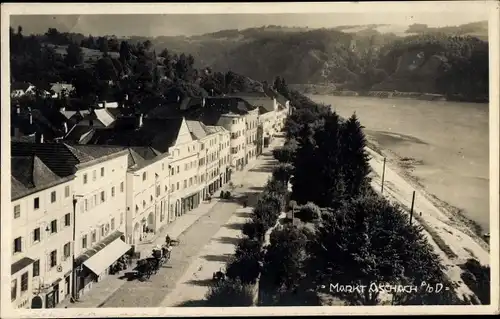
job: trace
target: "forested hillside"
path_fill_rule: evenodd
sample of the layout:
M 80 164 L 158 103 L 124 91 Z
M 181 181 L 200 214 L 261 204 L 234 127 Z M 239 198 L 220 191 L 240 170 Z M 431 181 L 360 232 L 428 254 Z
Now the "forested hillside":
M 163 36 L 154 38 L 136 37 L 125 39 L 132 47 L 145 45 L 157 51 L 158 57 L 167 56 L 175 62 L 182 53 L 193 58 L 194 68 L 201 69 L 209 67 L 215 71 L 224 72 L 232 71 L 260 81 L 271 81 L 278 75 L 283 76 L 290 84 L 319 84 L 331 86 L 336 90 L 365 91 L 393 91 L 443 94 L 451 99 L 475 101 L 488 101 L 488 46 L 486 21 L 458 26 L 432 28 L 422 24 L 411 25 L 397 35 L 393 33 L 381 33 L 379 29 L 389 27 L 384 25 L 342 26 L 332 29 L 316 29 L 270 26 L 240 30 L 226 30 L 195 36 Z M 121 40 L 114 37 L 90 37 L 80 34 L 60 33 L 50 28 L 47 34 L 35 37 L 40 41 L 57 45 L 55 50 L 63 55 L 69 42 L 75 42 L 83 48 L 87 61 L 94 61 L 99 58 L 99 52 L 107 52 L 111 58 L 118 59 Z

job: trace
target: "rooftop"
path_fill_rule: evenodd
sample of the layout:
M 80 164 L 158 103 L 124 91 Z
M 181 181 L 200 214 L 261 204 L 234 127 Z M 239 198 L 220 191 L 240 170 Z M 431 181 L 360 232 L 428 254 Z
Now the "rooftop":
M 59 184 L 68 181 L 69 179 L 58 176 L 36 155 L 30 155 L 26 156 L 11 156 L 11 179 L 12 183 L 11 188 L 12 201 L 18 199 L 27 195 Z

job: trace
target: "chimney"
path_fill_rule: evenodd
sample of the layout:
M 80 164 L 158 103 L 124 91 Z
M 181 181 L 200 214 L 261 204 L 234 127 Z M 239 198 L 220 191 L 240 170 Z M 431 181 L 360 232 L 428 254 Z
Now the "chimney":
M 202 107 L 205 107 L 206 99 L 204 98 L 202 98 Z
M 177 100 L 178 103 L 180 100 L 180 95 L 178 95 Z
M 33 123 L 33 117 L 31 111 L 29 113 L 29 122 L 31 126 Z
M 44 143 L 44 137 L 42 133 L 39 134 L 38 142 L 40 143 Z
M 68 132 L 68 127 L 67 122 L 64 122 L 64 133 L 67 134 Z
M 128 94 L 125 94 L 125 101 L 128 101 Z
M 104 100 L 102 104 L 104 109 L 105 107 L 106 109 L 106 101 Z
M 18 115 L 21 113 L 21 109 L 19 105 L 16 106 L 16 111 Z

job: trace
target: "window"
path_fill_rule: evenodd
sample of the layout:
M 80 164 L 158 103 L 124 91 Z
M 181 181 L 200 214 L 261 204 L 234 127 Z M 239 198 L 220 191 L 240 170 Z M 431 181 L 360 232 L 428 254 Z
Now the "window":
M 146 172 L 143 172 L 142 176 L 142 180 L 145 181 L 147 179 L 147 175 Z
M 187 181 L 185 178 L 184 183 L 184 188 L 187 188 Z
M 150 202 L 153 202 L 153 196 L 151 194 L 150 198 Z
M 91 238 L 92 240 L 92 244 L 96 242 L 97 238 L 96 234 L 96 230 L 93 230 L 92 233 L 92 238 Z
M 86 212 L 88 209 L 88 199 L 85 199 L 84 202 L 84 206 Z
M 56 193 L 57 192 L 53 191 L 51 193 L 51 203 L 54 203 L 56 200 Z
M 103 191 L 101 191 L 100 196 L 100 200 L 101 202 L 105 202 L 105 192 Z
M 115 195 L 115 187 L 112 187 L 111 190 L 111 196 L 114 197 Z
M 122 212 L 120 215 L 120 225 L 122 225 L 124 220 L 124 215 Z
M 38 227 L 33 230 L 33 243 L 39 242 L 41 238 L 40 228 Z
M 70 196 L 70 188 L 69 186 L 65 186 L 65 192 L 64 190 L 65 195 L 65 199 L 66 198 Z
M 173 184 L 172 183 L 170 192 L 173 192 L 175 189 L 175 185 Z
M 104 237 L 105 235 L 105 229 L 104 225 L 101 225 L 101 237 Z
M 174 168 L 171 168 L 171 170 L 170 174 L 173 175 L 175 174 L 175 172 Z
M 35 210 L 39 209 L 40 205 L 39 198 L 37 197 L 35 198 L 34 199 L 34 210 Z
M 180 168 L 181 167 L 177 166 L 177 171 L 175 172 L 179 173 L 180 172 Z
M 92 180 L 95 181 L 96 179 L 96 173 L 95 169 L 92 173 Z
M 87 184 L 88 180 L 88 178 L 87 174 L 84 174 L 83 177 L 83 184 Z
M 70 242 L 69 242 L 65 244 L 63 248 L 64 258 L 64 260 L 66 260 L 70 257 L 71 253 L 71 249 Z
M 40 260 L 36 260 L 33 264 L 33 277 L 36 277 L 40 275 Z
M 164 166 L 165 166 L 163 162 L 162 164 L 162 170 L 164 170 Z
M 50 229 L 51 233 L 56 233 L 57 231 L 57 220 L 53 220 L 52 222 L 51 220 L 51 225 Z
M 156 197 L 160 196 L 161 190 L 160 186 L 159 184 L 156 188 Z
M 189 179 L 189 186 L 192 186 L 193 182 L 193 178 L 191 176 Z
M 81 241 L 82 245 L 81 244 L 82 248 L 82 249 L 86 249 L 87 247 L 87 235 L 83 235 L 85 236 L 82 236 L 82 243 Z
M 20 205 L 15 205 L 14 208 L 14 218 L 16 219 L 20 217 Z
M 178 191 L 180 187 L 180 183 L 178 181 L 177 183 L 176 187 L 177 185 L 177 189 Z
M 55 251 L 50 252 L 49 261 L 50 268 L 52 268 L 56 266 L 57 264 L 57 250 L 53 250 Z
M 13 253 L 23 252 L 22 251 L 22 237 L 17 237 L 14 241 Z
M 115 228 L 115 218 L 112 218 L 111 221 L 111 230 L 114 230 Z
M 97 200 L 97 196 L 95 193 L 93 196 L 93 204 L 95 207 L 98 203 Z
M 120 184 L 120 192 L 124 192 L 124 184 L 122 181 Z
M 70 226 L 71 224 L 71 217 L 70 213 L 66 213 L 68 214 L 65 214 L 64 221 L 64 225 L 66 226 Z
M 104 177 L 105 173 L 104 175 L 105 171 L 104 167 L 103 166 L 100 170 L 101 177 Z
M 11 299 L 12 301 L 16 300 L 17 296 L 17 279 L 15 279 L 11 281 Z

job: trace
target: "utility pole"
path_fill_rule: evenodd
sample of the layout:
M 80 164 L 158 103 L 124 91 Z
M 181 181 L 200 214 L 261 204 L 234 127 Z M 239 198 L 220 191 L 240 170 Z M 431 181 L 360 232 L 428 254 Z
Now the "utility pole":
M 412 200 L 410 214 L 410 219 L 409 221 L 411 226 L 412 220 L 414 207 L 415 195 L 415 191 L 413 191 Z
M 381 182 L 381 193 L 383 194 L 384 187 L 385 171 L 386 162 L 386 158 L 384 156 L 383 165 L 382 179 Z

